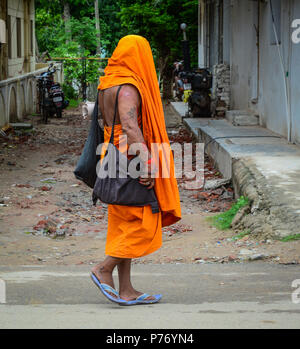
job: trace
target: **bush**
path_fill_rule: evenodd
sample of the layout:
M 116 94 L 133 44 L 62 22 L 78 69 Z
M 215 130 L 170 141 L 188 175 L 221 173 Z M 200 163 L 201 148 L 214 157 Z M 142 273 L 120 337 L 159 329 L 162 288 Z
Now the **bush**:
M 64 83 L 62 87 L 63 87 L 64 95 L 65 93 L 65 98 L 69 100 L 77 100 L 78 98 L 78 93 L 73 87 L 70 83 Z

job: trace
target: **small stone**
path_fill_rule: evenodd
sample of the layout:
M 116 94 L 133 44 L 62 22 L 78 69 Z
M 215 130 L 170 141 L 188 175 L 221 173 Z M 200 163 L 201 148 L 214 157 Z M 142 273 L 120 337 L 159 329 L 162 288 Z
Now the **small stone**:
M 44 191 L 49 191 L 53 188 L 50 186 L 43 186 L 39 188 L 39 190 Z
M 241 255 L 250 255 L 254 254 L 254 252 L 250 250 L 246 249 L 241 249 L 239 253 Z
M 261 260 L 265 259 L 269 257 L 269 255 L 265 254 L 255 254 L 251 256 L 250 255 L 249 260 L 253 261 L 260 260 Z
M 195 263 L 200 264 L 204 264 L 207 262 L 205 260 L 201 259 L 197 260 L 196 259 Z

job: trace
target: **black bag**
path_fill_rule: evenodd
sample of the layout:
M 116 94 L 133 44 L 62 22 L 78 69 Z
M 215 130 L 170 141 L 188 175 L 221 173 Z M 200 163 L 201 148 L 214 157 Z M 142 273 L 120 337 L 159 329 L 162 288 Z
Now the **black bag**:
M 146 186 L 139 183 L 137 179 L 129 175 L 130 164 L 135 165 L 134 161 L 136 158 L 128 160 L 127 156 L 121 153 L 114 144 L 114 130 L 115 122 L 118 106 L 118 96 L 122 86 L 121 85 L 117 92 L 113 122 L 111 133 L 111 137 L 104 157 L 101 164 L 99 162 L 99 170 L 93 192 L 93 201 L 95 206 L 98 199 L 103 202 L 109 204 L 143 207 L 141 206 L 151 205 L 152 211 L 154 213 L 159 213 L 159 205 L 153 188 L 148 190 Z M 114 178 L 108 175 L 109 171 L 109 164 L 113 164 L 115 174 Z
M 97 176 L 96 169 L 97 164 L 100 159 L 100 155 L 96 155 L 96 150 L 99 144 L 102 144 L 104 141 L 104 132 L 101 128 L 98 122 L 98 94 L 96 100 L 93 112 L 92 120 L 88 136 L 82 153 L 77 164 L 76 168 L 74 172 L 76 178 L 86 183 L 89 187 L 94 188 Z

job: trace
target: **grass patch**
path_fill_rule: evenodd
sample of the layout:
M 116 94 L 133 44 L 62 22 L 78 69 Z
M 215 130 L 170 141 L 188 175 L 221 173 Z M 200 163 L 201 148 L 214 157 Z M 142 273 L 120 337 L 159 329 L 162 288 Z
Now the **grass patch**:
M 279 240 L 282 242 L 286 242 L 300 240 L 300 234 L 293 234 L 295 235 L 290 235 L 285 237 Z
M 81 100 L 70 99 L 69 101 L 69 105 L 67 109 L 76 108 L 78 107 L 81 102 Z
M 229 229 L 234 218 L 238 211 L 249 204 L 249 199 L 244 197 L 245 196 L 241 196 L 232 206 L 229 210 L 225 212 L 212 217 L 208 218 L 212 225 L 221 230 L 225 230 Z
M 243 232 L 242 232 L 232 237 L 233 242 L 234 241 L 239 240 L 246 236 L 250 234 L 250 231 L 248 230 Z
M 44 184 L 55 184 L 58 183 L 54 180 L 42 180 L 41 182 Z

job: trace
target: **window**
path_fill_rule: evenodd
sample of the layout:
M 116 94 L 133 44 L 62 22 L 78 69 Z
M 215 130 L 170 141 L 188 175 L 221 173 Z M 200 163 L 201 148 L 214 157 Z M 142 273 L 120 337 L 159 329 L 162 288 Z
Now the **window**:
M 29 37 L 30 43 L 30 54 L 33 55 L 33 43 L 34 37 L 33 24 L 33 20 L 30 20 L 30 29 L 29 34 L 30 32 L 30 39 Z
M 11 16 L 7 16 L 7 30 L 8 36 L 7 40 L 8 44 L 8 58 L 11 59 L 12 57 L 12 41 L 11 24 Z
M 18 58 L 22 57 L 22 53 L 21 46 L 22 48 L 21 37 L 21 18 L 17 17 L 16 20 L 17 39 L 17 56 Z
M 281 0 L 270 0 L 270 8 L 271 12 L 270 19 L 270 39 L 271 45 L 276 45 L 277 43 L 277 39 L 279 44 L 281 43 Z M 276 35 L 275 33 L 276 30 Z

